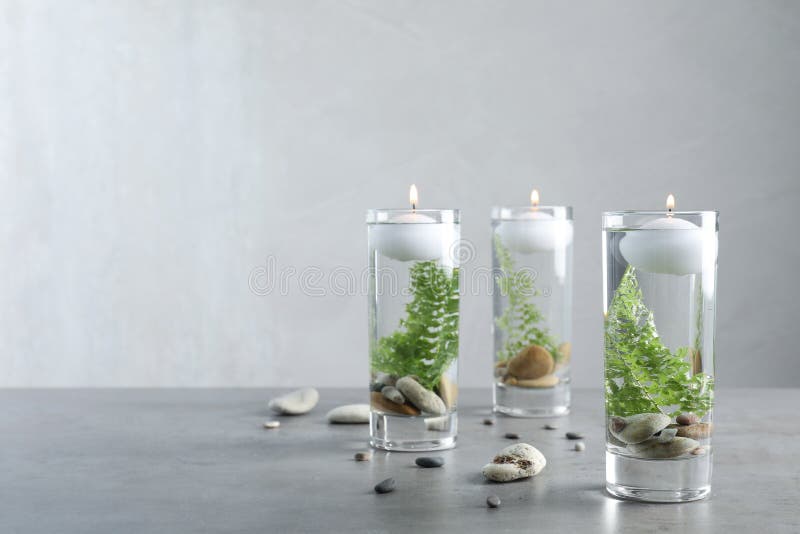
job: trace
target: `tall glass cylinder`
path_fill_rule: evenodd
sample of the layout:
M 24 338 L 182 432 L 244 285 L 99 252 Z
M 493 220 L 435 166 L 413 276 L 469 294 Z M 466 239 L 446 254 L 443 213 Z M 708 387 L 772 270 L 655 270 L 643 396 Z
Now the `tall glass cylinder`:
M 711 445 L 713 429 L 715 316 L 718 226 L 718 212 L 625 211 L 603 213 L 605 344 L 605 403 L 607 418 L 606 487 L 610 493 L 619 497 L 656 502 L 680 502 L 704 498 L 710 491 L 713 451 Z
M 457 365 L 459 350 L 459 270 L 457 249 L 460 236 L 460 216 L 458 210 L 369 210 L 367 214 L 369 259 L 369 348 L 370 354 L 371 444 L 380 449 L 413 451 L 447 449 L 455 446 L 457 431 Z
M 570 410 L 570 364 L 571 352 L 573 231 L 572 208 L 560 206 L 530 206 L 526 207 L 495 207 L 492 212 L 493 254 L 494 411 L 509 415 L 525 417 L 565 415 Z

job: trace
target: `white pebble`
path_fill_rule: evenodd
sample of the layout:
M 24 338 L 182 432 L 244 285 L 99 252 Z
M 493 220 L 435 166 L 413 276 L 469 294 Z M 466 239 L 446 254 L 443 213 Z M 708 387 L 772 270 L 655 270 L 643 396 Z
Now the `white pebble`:
M 367 404 L 350 404 L 337 407 L 328 412 L 327 417 L 328 422 L 334 424 L 365 424 L 370 422 L 370 406 Z
M 306 388 L 304 389 L 296 390 L 271 400 L 268 407 L 278 414 L 297 415 L 305 414 L 315 407 L 319 399 L 319 394 L 315 388 Z
M 505 448 L 493 458 L 492 462 L 483 467 L 482 472 L 487 479 L 497 482 L 505 482 L 537 475 L 546 465 L 546 458 L 539 450 L 526 443 L 518 443 Z
M 585 450 L 585 446 L 584 442 L 580 441 L 576 443 L 575 442 L 574 449 L 576 451 L 583 451 Z
M 446 431 L 450 430 L 451 418 L 450 416 L 442 416 L 438 417 L 430 417 L 424 419 L 425 425 L 427 430 L 434 431 Z
M 272 429 L 279 428 L 280 426 L 280 421 L 268 421 L 263 424 L 264 428 L 268 429 Z

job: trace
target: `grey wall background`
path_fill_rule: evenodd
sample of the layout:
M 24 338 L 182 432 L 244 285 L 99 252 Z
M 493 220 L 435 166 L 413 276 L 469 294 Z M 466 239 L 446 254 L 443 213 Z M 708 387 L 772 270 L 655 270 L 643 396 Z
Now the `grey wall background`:
M 540 187 L 544 203 L 571 203 L 576 211 L 575 382 L 582 387 L 600 385 L 602 332 L 599 213 L 605 209 L 660 209 L 668 191 L 676 194 L 679 208 L 721 210 L 717 372 L 721 385 L 796 386 L 800 378 L 797 353 L 800 173 L 800 3 L 787 1 L 663 2 L 358 2 L 298 1 L 46 2 L 1 0 L 0 21 L 0 386 L 141 386 L 362 385 L 366 378 L 366 298 L 359 296 L 306 297 L 294 284 L 286 295 L 257 296 L 247 287 L 251 272 L 273 255 L 279 267 L 365 267 L 365 208 L 405 205 L 410 182 L 419 185 L 422 207 L 461 207 L 463 235 L 480 245 L 474 266 L 489 262 L 488 208 L 495 203 L 525 203 L 532 185 Z M 461 383 L 486 386 L 490 372 L 490 297 L 464 298 Z

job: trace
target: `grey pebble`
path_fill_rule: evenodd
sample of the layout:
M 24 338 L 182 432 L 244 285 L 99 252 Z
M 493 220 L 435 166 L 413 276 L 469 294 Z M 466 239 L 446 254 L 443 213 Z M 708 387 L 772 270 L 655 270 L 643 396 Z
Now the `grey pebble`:
M 415 461 L 416 465 L 420 467 L 427 468 L 434 468 L 441 467 L 445 464 L 444 458 L 440 457 L 418 457 Z
M 384 494 L 389 493 L 395 490 L 396 486 L 395 479 L 390 477 L 380 482 L 374 487 L 374 491 L 379 494 Z
M 396 383 L 397 378 L 393 376 L 386 373 L 380 373 L 376 376 L 375 380 L 383 385 L 394 386 Z
M 382 388 L 381 393 L 384 397 L 390 401 L 401 405 L 405 404 L 406 400 L 402 393 L 395 387 L 388 385 Z
M 574 448 L 575 451 L 583 451 L 585 450 L 585 446 L 584 442 L 580 441 L 579 441 L 575 443 Z
M 509 432 L 505 434 L 504 437 L 508 439 L 520 439 L 520 438 L 519 434 L 513 432 Z
M 613 416 L 608 419 L 607 429 L 615 438 L 628 444 L 637 444 L 649 439 L 655 434 L 668 426 L 671 421 L 670 417 L 660 412 L 658 413 L 645 413 L 635 414 L 625 417 Z
M 370 461 L 372 457 L 372 453 L 368 451 L 364 452 L 358 452 L 354 455 L 354 459 L 357 461 Z
M 496 495 L 490 495 L 486 500 L 487 506 L 490 508 L 499 508 L 501 504 L 501 502 L 500 498 Z
M 495 423 L 494 419 L 488 418 L 487 418 L 483 420 L 483 424 L 489 426 L 494 425 Z
M 442 416 L 448 414 L 448 409 L 441 397 L 424 387 L 416 380 L 410 376 L 406 376 L 397 380 L 395 386 L 408 402 L 425 414 L 436 416 Z
M 546 424 L 545 424 L 544 428 L 547 430 L 556 430 L 559 428 L 558 425 L 550 423 Z
M 659 442 L 664 443 L 670 442 L 676 437 L 677 433 L 677 428 L 665 428 L 658 434 L 658 438 Z
M 567 439 L 574 440 L 583 439 L 583 435 L 579 433 L 575 432 L 567 432 L 565 435 Z

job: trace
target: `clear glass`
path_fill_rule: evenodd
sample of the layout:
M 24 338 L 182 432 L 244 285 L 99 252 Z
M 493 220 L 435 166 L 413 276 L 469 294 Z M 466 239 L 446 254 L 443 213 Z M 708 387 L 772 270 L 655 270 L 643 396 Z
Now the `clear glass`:
M 492 210 L 493 264 L 494 410 L 507 415 L 523 417 L 554 416 L 568 414 L 570 407 L 570 364 L 571 356 L 573 232 L 572 208 L 560 206 L 496 207 Z
M 607 420 L 606 465 L 606 487 L 611 494 L 624 498 L 653 502 L 680 502 L 701 499 L 710 492 L 713 453 L 711 442 L 713 428 L 715 313 L 718 233 L 718 213 L 713 211 L 693 212 L 630 212 L 604 212 L 603 225 L 605 345 L 605 400 Z
M 376 448 L 404 451 L 439 450 L 455 447 L 457 434 L 457 367 L 459 348 L 459 276 L 458 249 L 460 237 L 459 210 L 369 210 L 367 214 L 369 261 L 369 332 L 371 412 L 370 443 Z

